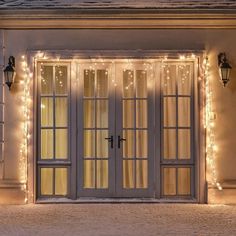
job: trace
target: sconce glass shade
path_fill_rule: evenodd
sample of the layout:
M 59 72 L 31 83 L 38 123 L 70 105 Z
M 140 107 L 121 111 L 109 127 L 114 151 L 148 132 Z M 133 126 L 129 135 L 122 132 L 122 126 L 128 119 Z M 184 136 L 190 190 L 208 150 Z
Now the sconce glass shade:
M 227 61 L 225 53 L 220 53 L 218 57 L 219 59 L 219 72 L 221 80 L 224 86 L 224 88 L 229 81 L 230 79 L 230 73 L 232 68 L 228 62 Z
M 16 76 L 15 65 L 15 59 L 12 55 L 11 57 L 10 55 L 8 64 L 4 70 L 4 74 L 5 82 L 8 86 L 10 91 L 11 86 L 14 82 Z

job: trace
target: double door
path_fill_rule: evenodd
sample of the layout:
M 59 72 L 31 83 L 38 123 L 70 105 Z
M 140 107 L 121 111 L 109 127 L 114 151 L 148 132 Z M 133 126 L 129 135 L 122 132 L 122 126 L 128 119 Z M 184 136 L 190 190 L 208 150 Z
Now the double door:
M 78 133 L 78 190 L 78 196 L 105 197 L 154 197 L 153 175 L 154 171 L 153 146 L 153 112 L 152 95 L 150 90 L 153 86 L 152 71 L 149 64 L 138 63 L 130 64 L 116 63 L 115 67 L 110 63 L 100 63 L 92 66 L 86 63 L 79 66 L 79 80 L 78 108 L 77 106 L 79 128 Z

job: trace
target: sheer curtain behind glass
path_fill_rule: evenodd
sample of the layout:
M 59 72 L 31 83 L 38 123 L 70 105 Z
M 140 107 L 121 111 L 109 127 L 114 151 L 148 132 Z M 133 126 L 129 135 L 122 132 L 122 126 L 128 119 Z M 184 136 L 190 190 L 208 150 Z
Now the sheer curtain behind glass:
M 106 139 L 109 135 L 108 128 L 108 116 L 109 110 L 108 106 L 109 102 L 108 95 L 108 71 L 103 69 L 91 70 L 87 70 L 85 69 L 83 74 L 84 78 L 84 99 L 83 104 L 84 110 L 84 166 L 83 170 L 84 172 L 84 188 L 95 188 L 99 189 L 108 188 L 108 143 Z
M 43 159 L 46 164 L 40 167 L 40 178 L 41 188 L 40 195 L 67 195 L 67 185 L 68 179 L 67 168 L 56 168 L 53 162 L 57 159 L 68 159 L 68 94 L 67 87 L 68 79 L 67 77 L 68 67 L 63 65 L 49 65 L 40 63 L 40 83 L 41 87 L 40 92 L 40 104 L 41 120 L 40 124 L 41 132 L 41 136 L 40 145 L 41 155 L 39 159 Z
M 147 72 L 144 70 L 124 70 L 123 75 L 123 138 L 127 139 L 123 143 L 123 188 L 148 188 L 148 160 L 147 162 L 148 154 L 148 136 L 147 127 L 148 129 L 147 118 L 148 111 L 147 102 Z
M 164 160 L 172 161 L 177 160 L 190 160 L 190 150 L 191 144 L 190 140 L 191 134 L 191 126 L 190 122 L 191 108 L 190 104 L 191 100 L 191 67 L 183 63 L 179 64 L 171 63 L 166 63 L 163 68 L 162 80 L 163 108 L 163 149 L 162 151 Z M 190 168 L 181 168 L 177 165 L 173 165 L 169 167 L 165 166 L 162 171 L 163 175 L 163 185 L 164 195 L 181 195 L 190 194 Z

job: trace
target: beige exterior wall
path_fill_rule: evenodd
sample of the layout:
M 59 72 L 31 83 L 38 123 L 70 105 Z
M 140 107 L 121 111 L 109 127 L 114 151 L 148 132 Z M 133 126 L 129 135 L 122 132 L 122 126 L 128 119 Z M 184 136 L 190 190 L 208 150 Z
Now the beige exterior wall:
M 82 30 L 77 29 L 71 30 L 4 30 L 5 52 L 6 59 L 11 55 L 15 56 L 17 71 L 20 71 L 20 61 L 21 55 L 33 50 L 105 50 L 135 50 L 139 49 L 144 50 L 200 50 L 205 49 L 209 56 L 210 64 L 210 76 L 213 93 L 213 101 L 214 113 L 216 114 L 215 127 L 216 144 L 218 145 L 217 161 L 216 165 L 218 178 L 220 183 L 229 188 L 229 186 L 223 183 L 230 180 L 236 180 L 236 94 L 236 31 L 232 29 L 225 30 L 221 29 L 176 29 L 170 29 L 130 30 L 132 29 L 121 30 L 115 29 L 111 30 L 90 30 L 86 29 Z M 22 119 L 22 114 L 19 109 L 20 103 L 19 97 L 20 95 L 19 86 L 17 83 L 10 94 L 7 88 L 5 88 L 6 95 L 5 130 L 5 147 L 4 178 L 15 180 L 19 179 L 19 151 L 22 138 L 20 123 Z M 218 74 L 217 56 L 219 52 L 226 52 L 229 60 L 233 68 L 230 82 L 225 89 L 220 82 Z M 208 198 L 209 202 L 233 203 L 236 199 L 236 185 L 230 184 L 230 191 L 223 189 L 218 198 L 218 190 L 211 190 Z M 0 40 L 0 47 L 3 40 L 3 30 Z

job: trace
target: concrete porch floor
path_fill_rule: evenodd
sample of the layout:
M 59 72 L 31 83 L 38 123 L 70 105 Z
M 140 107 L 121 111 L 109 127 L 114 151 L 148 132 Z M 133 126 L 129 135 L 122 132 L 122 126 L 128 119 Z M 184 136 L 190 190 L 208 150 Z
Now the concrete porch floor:
M 62 204 L 14 205 L 4 205 L 0 206 L 0 235 L 34 236 L 39 235 L 45 236 L 64 235 L 95 236 L 137 236 L 182 235 L 213 235 L 236 236 L 236 206 L 216 205 L 178 204 L 129 204 Z

